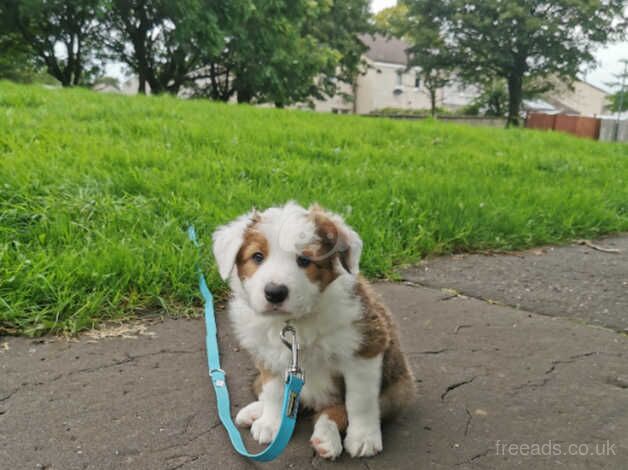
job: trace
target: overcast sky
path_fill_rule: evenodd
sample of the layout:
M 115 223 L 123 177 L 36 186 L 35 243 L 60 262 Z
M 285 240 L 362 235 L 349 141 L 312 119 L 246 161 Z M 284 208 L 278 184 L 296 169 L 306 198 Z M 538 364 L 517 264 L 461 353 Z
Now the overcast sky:
M 582 75 L 584 79 L 594 85 L 608 90 L 606 83 L 614 80 L 613 74 L 622 72 L 622 65 L 618 62 L 622 59 L 628 59 L 628 41 L 610 44 L 603 48 L 601 48 L 594 54 L 598 63 L 598 67 L 594 70 L 589 71 Z M 371 0 L 371 7 L 372 11 L 376 12 L 382 9 L 396 4 L 396 0 Z

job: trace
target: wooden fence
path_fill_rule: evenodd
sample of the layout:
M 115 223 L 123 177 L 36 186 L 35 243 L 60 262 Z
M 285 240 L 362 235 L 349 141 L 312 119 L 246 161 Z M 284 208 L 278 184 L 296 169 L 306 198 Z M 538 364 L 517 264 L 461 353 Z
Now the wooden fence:
M 569 115 L 552 115 L 541 113 L 530 113 L 526 120 L 526 127 L 536 129 L 554 130 L 569 133 L 581 137 L 598 140 L 600 133 L 601 120 L 597 118 Z

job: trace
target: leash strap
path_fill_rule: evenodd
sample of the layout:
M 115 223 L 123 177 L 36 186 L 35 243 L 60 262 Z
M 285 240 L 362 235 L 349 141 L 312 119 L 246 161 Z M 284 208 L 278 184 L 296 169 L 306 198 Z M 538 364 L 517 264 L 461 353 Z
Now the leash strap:
M 287 370 L 282 409 L 282 418 L 280 427 L 276 436 L 266 449 L 261 452 L 254 454 L 247 451 L 241 436 L 231 417 L 229 394 L 226 381 L 226 372 L 221 369 L 217 336 L 217 330 L 212 296 L 200 267 L 197 264 L 196 268 L 199 281 L 200 291 L 204 301 L 206 336 L 206 347 L 209 373 L 215 393 L 219 417 L 228 434 L 234 449 L 241 455 L 257 461 L 263 462 L 273 460 L 282 453 L 291 438 L 296 422 L 300 392 L 304 382 L 301 374 L 293 369 Z M 194 226 L 189 226 L 188 231 L 189 238 L 195 246 L 199 247 Z

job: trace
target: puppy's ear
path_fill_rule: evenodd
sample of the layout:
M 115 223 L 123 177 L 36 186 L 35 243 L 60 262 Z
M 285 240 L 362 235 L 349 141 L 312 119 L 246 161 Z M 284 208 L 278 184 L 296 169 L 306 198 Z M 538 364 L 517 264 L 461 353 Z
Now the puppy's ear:
M 239 217 L 233 221 L 225 225 L 218 227 L 212 236 L 213 242 L 212 249 L 218 268 L 220 276 L 224 280 L 228 279 L 234 267 L 236 256 L 242 245 L 245 231 L 254 221 L 258 216 L 257 212 L 254 210 Z
M 361 239 L 357 233 L 345 222 L 341 216 L 324 210 L 317 203 L 309 207 L 309 212 L 317 227 L 317 232 L 323 243 L 330 242 L 334 245 L 330 248 L 337 252 L 341 266 L 348 272 L 355 275 L 359 272 L 359 264 L 361 256 L 363 244 Z

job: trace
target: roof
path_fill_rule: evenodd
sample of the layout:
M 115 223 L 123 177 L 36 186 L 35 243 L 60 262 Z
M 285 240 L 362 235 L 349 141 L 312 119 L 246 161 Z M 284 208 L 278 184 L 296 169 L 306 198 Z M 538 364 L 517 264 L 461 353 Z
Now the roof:
M 373 35 L 368 34 L 360 35 L 360 39 L 368 49 L 365 55 L 370 59 L 377 62 L 381 62 L 406 65 L 408 61 L 406 51 L 410 47 L 407 43 L 400 39 L 392 37 L 388 38 L 378 33 Z

